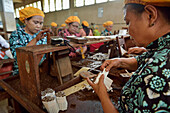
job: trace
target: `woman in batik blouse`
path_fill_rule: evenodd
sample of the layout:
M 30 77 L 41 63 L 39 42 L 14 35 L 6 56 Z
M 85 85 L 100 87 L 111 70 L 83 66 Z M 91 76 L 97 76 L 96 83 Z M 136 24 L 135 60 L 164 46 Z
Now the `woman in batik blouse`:
M 20 16 L 19 20 L 26 25 L 24 26 L 26 27 L 17 27 L 17 30 L 13 32 L 12 33 L 9 39 L 10 47 L 11 53 L 12 51 L 13 56 L 15 59 L 13 71 L 13 75 L 19 74 L 19 72 L 17 62 L 16 50 L 15 49 L 19 47 L 27 46 L 31 46 L 35 45 L 46 44 L 48 39 L 44 38 L 46 36 L 46 32 L 50 31 L 48 29 L 41 31 L 43 25 L 44 19 L 45 16 L 43 12 L 37 8 L 32 7 L 28 7 L 19 11 Z
M 70 40 L 66 38 L 68 37 L 66 36 L 71 36 L 80 37 L 80 34 L 77 32 L 79 31 L 80 19 L 76 16 L 72 16 L 68 17 L 65 21 L 66 25 L 67 23 L 68 28 L 64 30 L 60 31 L 58 35 L 62 37 L 67 40 Z M 75 48 L 76 52 L 74 53 L 75 52 L 70 52 L 69 56 L 72 57 L 77 57 L 77 55 L 81 55 L 82 54 L 80 48 Z M 85 46 L 82 47 L 83 51 L 83 55 L 87 50 L 87 47 Z
M 113 26 L 113 22 L 112 21 L 108 21 L 103 24 L 104 28 L 105 26 L 105 30 L 101 32 L 101 36 L 106 36 L 113 35 L 112 30 Z
M 129 28 L 129 33 L 133 38 L 137 46 L 144 47 L 149 51 L 144 53 L 140 56 L 133 58 L 116 58 L 111 60 L 107 60 L 102 64 L 101 69 L 107 68 L 106 69 L 108 72 L 112 67 L 117 68 L 123 68 L 134 71 L 136 72 L 131 76 L 129 80 L 122 89 L 120 98 L 119 103 L 120 105 L 118 109 L 115 108 L 108 96 L 104 82 L 104 76 L 101 76 L 98 84 L 94 84 L 88 79 L 87 79 L 89 83 L 93 88 L 99 97 L 101 101 L 102 106 L 105 113 L 118 113 L 116 112 L 125 113 L 154 113 L 152 112 L 161 113 L 170 113 L 170 62 L 169 64 L 170 58 L 170 12 L 169 14 L 170 8 L 170 0 L 125 0 L 124 14 L 124 18 Z

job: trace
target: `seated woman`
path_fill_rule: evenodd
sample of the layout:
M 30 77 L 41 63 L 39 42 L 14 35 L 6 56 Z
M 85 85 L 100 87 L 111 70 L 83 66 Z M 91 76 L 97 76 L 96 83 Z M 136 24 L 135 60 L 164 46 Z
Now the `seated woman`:
M 32 7 L 27 7 L 19 11 L 20 16 L 19 20 L 25 24 L 25 27 L 21 28 L 22 27 L 18 27 L 16 31 L 12 32 L 12 33 L 9 39 L 10 47 L 10 49 L 12 53 L 15 60 L 14 65 L 13 72 L 14 70 L 13 75 L 19 74 L 19 72 L 17 62 L 16 50 L 15 49 L 19 47 L 28 46 L 38 45 L 43 44 L 47 44 L 47 39 L 44 37 L 48 34 L 45 33 L 50 31 L 48 30 L 50 29 L 46 29 L 42 31 L 39 31 L 42 29 L 45 15 L 44 14 L 40 9 Z
M 57 34 L 58 36 L 59 32 L 64 31 L 66 28 L 66 24 L 61 24 L 61 25 L 57 30 Z
M 55 22 L 51 22 L 51 31 L 52 29 L 51 34 L 53 36 L 57 36 L 57 24 Z
M 101 34 L 101 32 L 99 30 L 99 26 L 97 25 L 94 26 L 93 35 L 96 36 L 100 36 Z
M 137 46 L 144 47 L 149 51 L 144 53 L 140 56 L 133 58 L 118 58 L 110 60 L 107 60 L 102 64 L 101 69 L 107 68 L 106 69 L 108 72 L 112 67 L 117 68 L 123 68 L 135 71 L 135 73 L 131 76 L 129 80 L 122 89 L 120 98 L 119 102 L 120 106 L 119 106 L 118 110 L 115 108 L 108 96 L 104 82 L 104 76 L 101 76 L 98 84 L 95 84 L 87 78 L 88 82 L 93 88 L 99 97 L 105 113 L 118 113 L 116 112 L 125 113 L 129 113 L 133 112 L 138 113 L 143 113 L 141 112 L 148 113 L 159 112 L 169 113 L 170 109 L 169 105 L 170 105 L 169 99 L 170 97 L 170 64 L 169 60 L 170 56 L 170 12 L 169 14 L 170 6 L 170 0 L 125 0 L 125 5 L 124 9 L 125 13 L 125 20 L 129 28 L 129 33 L 133 38 Z
M 101 43 L 91 44 L 90 47 L 90 52 L 95 52 L 100 46 L 104 44 L 102 41 Z M 99 26 L 98 25 L 94 25 L 93 35 L 96 36 L 100 36 L 101 33 L 99 31 Z
M 103 24 L 103 25 L 105 28 L 105 30 L 101 32 L 101 36 L 106 36 L 113 35 L 113 33 L 111 31 L 113 27 L 113 22 L 112 21 L 108 21 Z
M 67 36 L 75 36 L 80 37 L 80 34 L 78 32 L 79 28 L 80 20 L 77 16 L 72 16 L 68 17 L 65 21 L 65 23 L 68 25 L 68 29 L 66 29 L 60 32 L 59 33 L 58 35 L 63 37 L 63 38 L 67 39 Z
M 80 37 L 80 34 L 78 32 L 79 28 L 80 20 L 77 16 L 72 16 L 68 17 L 65 21 L 65 22 L 68 26 L 68 29 L 62 30 L 64 31 L 59 32 L 59 36 L 64 37 L 62 38 L 67 39 L 67 36 L 73 36 Z M 76 55 L 84 54 L 86 52 L 87 48 L 86 46 L 83 46 L 83 50 L 82 54 L 80 48 L 74 48 L 76 49 L 76 53 L 72 52 L 69 54 L 69 56 L 74 57 L 78 56 Z
M 93 34 L 90 28 L 89 27 L 88 29 L 89 25 L 87 21 L 83 21 L 82 23 L 82 27 L 84 28 L 80 29 L 80 33 L 79 31 L 80 36 L 93 36 Z

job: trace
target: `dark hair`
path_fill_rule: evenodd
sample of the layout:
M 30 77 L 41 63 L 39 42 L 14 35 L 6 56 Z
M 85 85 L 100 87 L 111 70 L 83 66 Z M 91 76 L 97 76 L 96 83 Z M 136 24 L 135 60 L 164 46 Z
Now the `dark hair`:
M 170 14 L 169 10 L 170 12 L 170 7 L 157 7 L 159 6 L 155 7 L 161 12 L 164 18 L 168 23 L 169 25 L 170 23 Z
M 85 32 L 86 32 L 86 36 L 88 36 L 90 31 L 90 30 L 86 25 L 85 27 L 82 23 L 82 26 Z
M 69 26 L 73 23 L 72 21 L 70 24 L 69 22 Z
M 128 5 L 127 3 L 124 7 L 125 10 L 127 7 L 128 6 L 130 6 L 130 9 L 132 12 L 133 10 L 136 15 L 140 15 L 145 11 L 144 7 L 146 6 L 140 4 L 130 3 Z
M 33 17 L 30 17 L 28 18 L 25 19 L 29 21 L 29 20 Z
M 144 11 L 144 7 L 146 6 L 140 4 L 130 3 L 128 4 L 127 3 L 124 7 L 124 9 L 128 7 L 126 6 L 130 5 L 130 10 L 135 11 L 133 12 L 137 15 L 141 15 Z M 161 7 L 155 6 L 155 8 L 161 12 L 163 16 L 163 17 L 170 25 L 170 15 L 169 10 L 170 12 L 170 7 Z

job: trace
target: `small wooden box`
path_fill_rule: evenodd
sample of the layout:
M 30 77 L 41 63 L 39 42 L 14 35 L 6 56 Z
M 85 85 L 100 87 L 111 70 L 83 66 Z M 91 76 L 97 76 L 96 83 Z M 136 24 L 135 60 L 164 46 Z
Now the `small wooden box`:
M 39 63 L 43 55 L 47 53 L 53 52 L 53 59 L 56 73 L 59 73 L 59 76 L 56 77 L 58 77 L 61 84 L 62 84 L 62 77 L 67 75 L 68 74 L 72 74 L 72 76 L 73 76 L 71 64 L 67 53 L 68 53 L 68 49 L 66 46 L 62 46 L 58 47 L 50 45 L 36 45 L 38 46 L 33 46 L 17 48 L 16 50 L 17 54 L 17 60 L 19 68 L 19 72 L 21 84 L 22 92 L 26 98 L 27 97 L 30 101 L 39 105 L 41 104 L 40 93 L 40 78 L 39 67 Z M 65 55 L 64 57 L 60 57 L 60 55 Z M 67 67 L 65 63 L 69 64 L 67 65 Z M 68 69 L 67 71 L 65 70 Z M 49 68 L 48 66 L 47 68 Z

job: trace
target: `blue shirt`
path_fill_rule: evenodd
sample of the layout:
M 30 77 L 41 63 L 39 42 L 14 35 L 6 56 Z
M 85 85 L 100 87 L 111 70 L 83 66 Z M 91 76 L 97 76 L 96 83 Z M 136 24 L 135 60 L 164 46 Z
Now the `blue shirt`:
M 101 32 L 101 36 L 105 36 L 112 35 L 114 34 L 110 31 L 110 33 L 106 28 L 105 30 Z
M 19 27 L 17 27 L 17 30 L 13 32 L 12 33 L 9 39 L 10 47 L 10 49 L 15 60 L 13 70 L 13 72 L 14 70 L 13 75 L 19 74 L 19 72 L 17 62 L 16 50 L 15 49 L 19 47 L 23 47 L 27 45 L 30 41 L 36 37 L 40 31 L 39 32 L 34 34 L 34 35 L 27 34 L 23 28 Z M 35 44 L 38 45 L 43 44 L 47 44 L 47 40 L 45 36 L 45 38 L 40 40 Z M 44 57 L 43 58 L 44 60 Z

